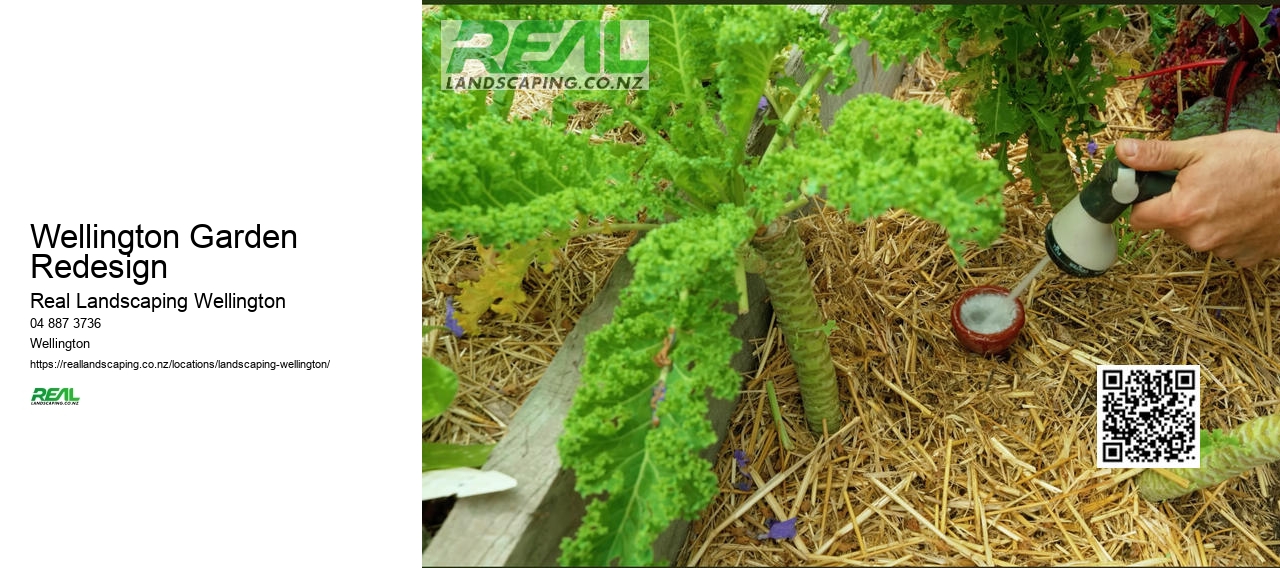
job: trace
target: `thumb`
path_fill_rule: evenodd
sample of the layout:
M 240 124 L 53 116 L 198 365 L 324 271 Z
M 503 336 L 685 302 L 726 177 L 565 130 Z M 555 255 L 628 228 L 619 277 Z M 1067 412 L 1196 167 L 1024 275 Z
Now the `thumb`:
M 1150 140 L 1120 139 L 1116 145 L 1116 155 L 1122 163 L 1131 168 L 1142 171 L 1182 169 L 1194 162 L 1198 157 L 1197 146 L 1193 140 L 1172 141 L 1166 140 Z

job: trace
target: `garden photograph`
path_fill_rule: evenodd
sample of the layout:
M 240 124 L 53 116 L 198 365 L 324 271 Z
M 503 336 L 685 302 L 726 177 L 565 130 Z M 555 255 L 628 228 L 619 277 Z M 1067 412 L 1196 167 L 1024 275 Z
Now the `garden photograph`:
M 1280 246 L 1280 5 L 423 5 L 422 106 L 423 566 L 754 566 L 1028 565 L 1280 566 Z

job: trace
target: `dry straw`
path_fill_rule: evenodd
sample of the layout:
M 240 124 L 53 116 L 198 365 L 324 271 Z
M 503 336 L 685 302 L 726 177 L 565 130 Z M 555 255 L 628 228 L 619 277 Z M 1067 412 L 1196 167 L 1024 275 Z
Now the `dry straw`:
M 481 317 L 481 332 L 458 338 L 443 329 L 446 298 L 457 296 L 463 283 L 479 278 L 481 261 L 473 238 L 457 241 L 443 235 L 432 240 L 423 258 L 423 326 L 438 326 L 425 333 L 423 353 L 438 359 L 459 374 L 460 389 L 454 403 L 444 415 L 423 425 L 425 441 L 460 443 L 495 443 L 505 434 L 509 420 L 540 377 L 580 315 L 606 281 L 613 266 L 635 236 L 594 234 L 571 239 L 567 247 L 557 253 L 556 267 L 548 274 L 537 268 L 531 269 L 523 282 L 529 301 L 521 307 L 518 317 Z
M 721 494 L 696 524 L 677 563 L 707 565 L 1277 565 L 1276 469 L 1264 466 L 1229 482 L 1169 503 L 1153 504 L 1138 497 L 1133 478 L 1139 471 L 1095 468 L 1094 372 L 1097 364 L 1193 364 L 1202 366 L 1204 428 L 1227 428 L 1280 409 L 1280 261 L 1247 270 L 1189 249 L 1164 235 L 1138 235 L 1123 261 L 1100 279 L 1076 279 L 1051 268 L 1042 273 L 1025 297 L 1028 323 L 1007 358 L 989 359 L 967 352 L 952 338 L 947 311 L 959 292 L 982 283 L 1010 287 L 1043 256 L 1043 231 L 1052 213 L 1035 202 L 1026 181 L 1005 188 L 1006 232 L 990 249 L 966 251 L 964 268 L 954 261 L 939 227 L 898 210 L 855 224 L 828 210 L 800 221 L 813 281 L 825 318 L 840 322 L 831 339 L 849 424 L 830 439 L 815 438 L 805 427 L 794 373 L 776 327 L 760 344 L 761 372 L 745 379 L 744 392 L 716 469 L 722 480 Z M 1136 101 L 1143 85 L 1127 81 L 1108 93 L 1108 130 L 1096 139 L 1102 148 L 1134 132 L 1160 137 Z M 896 96 L 955 108 L 941 87 L 944 72 L 938 62 L 922 57 Z M 794 543 L 756 540 L 762 521 L 779 513 L 769 506 L 742 507 L 763 492 L 799 519 Z M 769 419 L 763 381 L 774 380 L 795 450 L 783 451 Z M 744 450 L 769 486 L 741 491 L 732 486 L 732 449 Z M 1115 52 L 1133 49 L 1135 30 L 1104 39 Z M 1025 144 L 1009 151 L 1016 165 L 1025 155 Z M 784 482 L 775 477 L 803 460 Z

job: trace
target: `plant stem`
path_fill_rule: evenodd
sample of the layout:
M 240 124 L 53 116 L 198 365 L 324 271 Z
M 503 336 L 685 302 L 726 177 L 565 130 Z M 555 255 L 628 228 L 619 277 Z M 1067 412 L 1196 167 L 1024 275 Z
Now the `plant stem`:
M 741 315 L 747 314 L 750 310 L 749 293 L 747 279 L 746 260 L 740 257 L 735 264 L 734 276 L 735 286 L 738 292 L 738 314 Z
M 811 430 L 816 433 L 833 430 L 842 424 L 838 388 L 827 335 L 823 333 L 824 323 L 810 282 L 803 244 L 794 225 L 783 214 L 769 225 L 765 234 L 754 239 L 752 243 L 766 263 L 762 274 L 795 367 L 807 421 Z M 851 40 L 845 37 L 837 44 L 827 62 L 816 69 L 797 94 L 796 100 L 781 118 L 778 130 L 766 149 L 761 159 L 781 149 L 813 93 L 829 76 L 835 65 L 851 47 Z M 787 214 L 803 206 L 810 200 L 803 194 L 785 205 Z M 775 398 L 771 396 L 775 419 L 780 420 Z M 780 437 L 785 440 L 785 433 L 779 423 Z
M 1187 70 L 1201 67 L 1222 65 L 1227 62 L 1227 58 L 1217 58 L 1208 60 L 1183 64 L 1151 71 L 1140 74 L 1121 77 L 1117 77 L 1117 81 L 1130 80 L 1134 80 L 1164 74 L 1171 73 L 1182 70 Z
M 787 137 L 801 114 L 804 106 L 820 84 L 825 81 L 834 67 L 829 61 L 820 67 L 801 88 L 794 103 L 789 107 L 786 113 L 781 119 L 781 123 L 776 134 L 770 142 L 764 153 L 766 157 L 777 149 L 781 147 L 781 140 Z M 849 38 L 843 38 L 833 50 L 833 58 L 845 53 L 852 47 Z
M 766 269 L 766 263 L 757 250 L 748 243 L 745 243 L 737 252 L 740 261 L 743 265 L 746 272 L 754 274 L 762 274 Z
M 1168 471 L 1190 481 L 1191 485 L 1185 489 L 1154 471 L 1144 471 L 1138 478 L 1140 495 L 1148 500 L 1159 501 L 1174 498 L 1223 482 L 1250 469 L 1280 460 L 1280 414 L 1273 414 L 1251 420 L 1226 433 L 1226 436 L 1240 440 L 1240 445 L 1216 445 L 1202 452 L 1199 469 L 1181 468 L 1169 468 Z
M 661 224 L 643 223 L 605 223 L 588 227 L 570 232 L 569 238 L 600 233 L 609 233 L 633 231 L 645 231 L 658 228 Z
M 771 224 L 765 234 L 754 239 L 753 243 L 768 265 L 762 276 L 770 295 L 779 326 L 782 330 L 795 367 L 805 413 L 810 429 L 816 433 L 822 433 L 824 421 L 829 432 L 841 427 L 842 421 L 836 377 L 827 336 L 823 332 L 824 322 L 811 285 L 803 245 L 795 225 L 785 218 L 780 218 Z
M 770 405 L 771 411 L 778 434 L 780 443 L 785 450 L 790 451 L 793 449 L 793 445 L 786 431 L 782 418 L 775 391 L 774 385 L 772 380 L 766 380 L 765 384 Z
M 809 195 L 802 195 L 784 204 L 784 208 L 779 217 L 787 216 L 791 213 L 803 207 L 809 203 L 810 199 Z
M 1078 192 L 1077 186 L 1068 155 L 1064 147 L 1056 149 L 1048 149 L 1042 145 L 1037 132 L 1034 129 L 1028 132 L 1028 142 L 1027 156 L 1023 163 L 1023 171 L 1029 175 L 1035 188 L 1046 196 L 1055 212 L 1059 211 L 1075 198 Z

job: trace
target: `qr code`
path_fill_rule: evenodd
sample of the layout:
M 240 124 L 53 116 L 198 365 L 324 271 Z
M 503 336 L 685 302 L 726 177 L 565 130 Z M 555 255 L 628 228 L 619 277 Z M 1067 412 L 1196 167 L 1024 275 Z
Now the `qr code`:
M 1200 368 L 1196 365 L 1098 365 L 1097 370 L 1097 423 L 1098 431 L 1097 462 L 1099 468 L 1198 468 L 1200 464 Z

